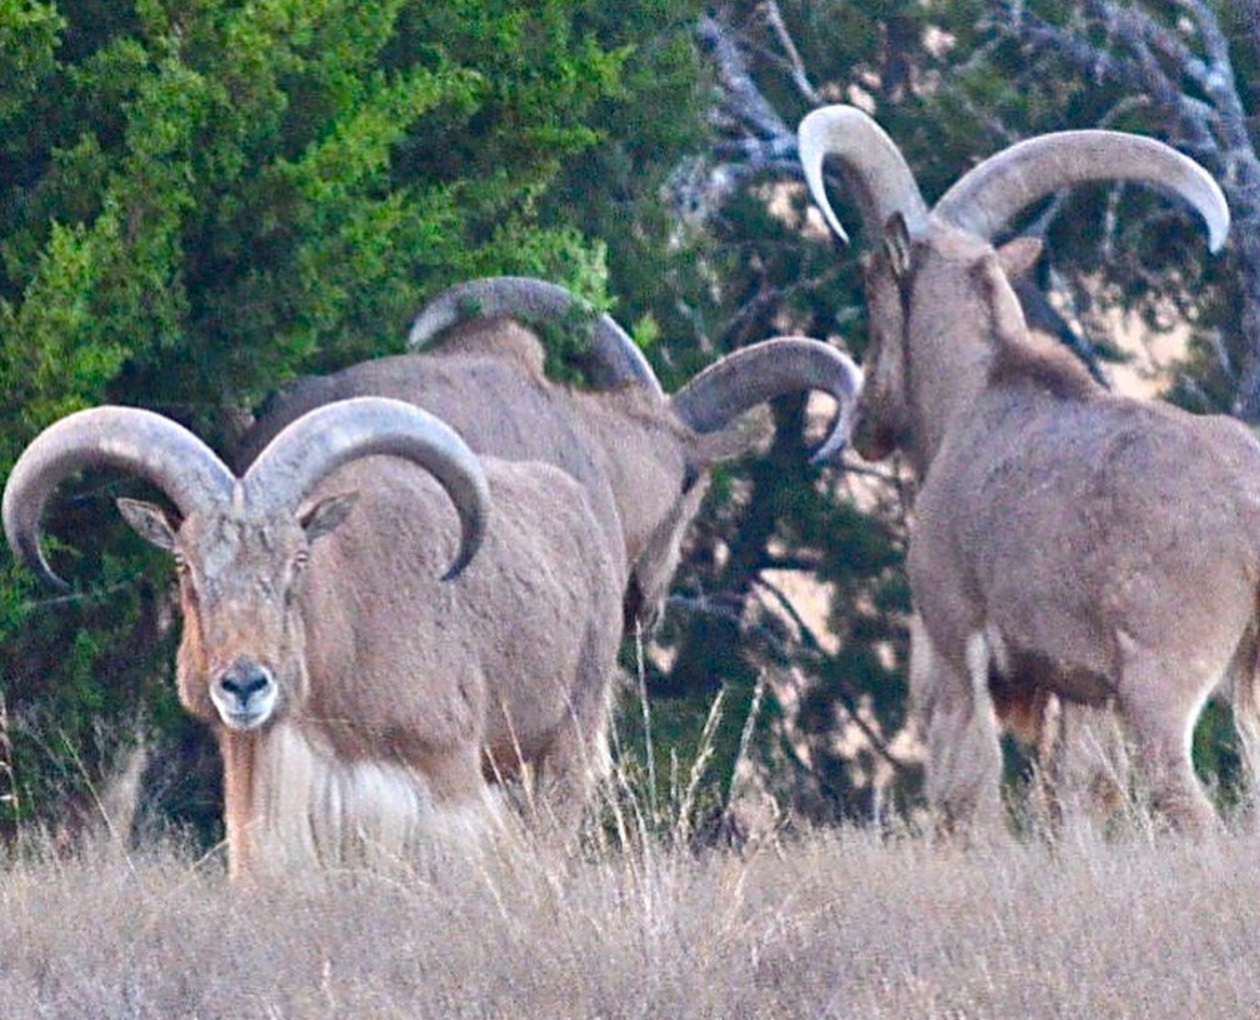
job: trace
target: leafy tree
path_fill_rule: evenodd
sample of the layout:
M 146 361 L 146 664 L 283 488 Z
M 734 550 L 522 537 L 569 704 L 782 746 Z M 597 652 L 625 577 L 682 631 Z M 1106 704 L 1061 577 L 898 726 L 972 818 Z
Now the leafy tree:
M 1226 257 L 1206 258 L 1200 228 L 1184 212 L 1138 188 L 1080 188 L 1036 211 L 1022 229 L 1045 236 L 1048 254 L 1043 281 L 1066 306 L 1073 307 L 1103 354 L 1126 356 L 1107 326 L 1114 310 L 1137 311 L 1150 332 L 1189 323 L 1194 331 L 1190 357 L 1178 372 L 1172 397 L 1199 409 L 1228 410 L 1253 419 L 1257 370 L 1254 286 L 1255 158 L 1247 115 L 1251 99 L 1246 83 L 1258 54 L 1254 3 L 1239 5 L 1198 0 L 1134 3 L 1099 0 L 880 2 L 724 2 L 702 21 L 719 84 L 714 116 L 719 133 L 692 178 L 691 205 L 702 210 L 719 234 L 729 227 L 746 259 L 724 264 L 727 299 L 756 292 L 761 321 L 831 336 L 861 354 L 865 329 L 855 255 L 831 253 L 818 229 L 801 229 L 808 205 L 795 161 L 794 127 L 807 110 L 829 102 L 851 102 L 871 110 L 902 148 L 929 202 L 977 160 L 1023 137 L 1069 127 L 1111 126 L 1161 136 L 1202 161 L 1220 179 L 1234 211 L 1235 231 Z M 842 648 L 830 659 L 794 646 L 793 658 L 807 670 L 798 741 L 813 746 L 812 774 L 854 776 L 854 771 L 825 749 L 833 718 L 824 708 L 856 688 L 888 733 L 900 723 L 904 647 L 898 614 L 907 608 L 896 558 L 901 537 L 895 512 L 883 518 L 893 544 L 862 590 L 864 552 L 880 526 L 858 514 L 859 529 L 830 528 L 837 541 L 819 546 Z M 747 629 L 757 614 L 758 557 L 743 550 L 728 558 L 723 590 L 737 593 L 734 617 Z M 738 528 L 731 541 L 754 543 L 763 558 L 770 547 L 756 526 Z M 901 506 L 895 473 L 881 497 L 887 509 Z M 843 779 L 832 788 L 848 806 L 863 802 Z M 855 252 L 867 242 L 854 222 Z M 748 214 L 748 201 L 760 195 L 760 210 Z M 765 215 L 772 201 L 784 215 Z
M 690 49 L 675 42 L 682 7 L 649 0 L 621 6 L 618 19 L 590 0 L 544 0 L 527 6 L 495 0 L 391 1 L 366 5 L 338 0 L 40 2 L 13 0 L 0 8 L 0 303 L 0 467 L 3 474 L 36 432 L 67 412 L 105 402 L 141 405 L 168 413 L 227 451 L 264 395 L 293 376 L 400 349 L 408 320 L 428 295 L 457 279 L 511 271 L 554 278 L 606 301 L 605 247 L 570 206 L 551 195 L 594 147 L 614 138 L 625 153 L 625 178 L 668 154 L 632 146 L 677 145 L 677 135 L 658 129 L 652 139 L 633 140 L 648 104 L 690 87 Z M 40 715 L 66 745 L 86 749 L 98 721 L 119 723 L 143 703 L 175 738 L 196 742 L 174 704 L 168 674 L 173 646 L 166 568 L 123 531 L 111 504 L 124 483 L 94 476 L 61 497 L 46 522 L 59 570 L 76 585 L 68 599 L 50 599 L 6 559 L 0 582 L 0 684 L 11 723 Z M 41 802 L 37 748 L 17 739 L 10 760 L 27 805 Z M 642 25 L 647 45 L 627 26 Z
M 979 158 L 1031 133 L 1103 124 L 1154 133 L 1185 146 L 1225 182 L 1238 225 L 1227 258 L 1205 261 L 1196 225 L 1135 189 L 1086 189 L 1039 211 L 1027 226 L 1048 238 L 1047 288 L 1076 308 L 1104 352 L 1103 312 L 1130 307 L 1154 329 L 1189 315 L 1195 341 L 1174 395 L 1194 407 L 1226 407 L 1254 418 L 1253 238 L 1248 76 L 1258 57 L 1253 2 L 1102 0 L 878 0 L 632 1 L 614 6 L 585 0 L 390 0 L 365 7 L 340 0 L 0 1 L 0 473 L 36 432 L 66 412 L 101 402 L 133 403 L 169 413 L 227 451 L 265 395 L 296 375 L 400 350 L 408 319 L 435 290 L 468 277 L 512 271 L 572 285 L 631 326 L 670 390 L 720 354 L 782 332 L 827 337 L 861 358 L 866 325 L 858 258 L 834 247 L 811 208 L 796 165 L 794 125 L 820 103 L 849 100 L 871 108 L 904 150 L 929 200 Z M 791 806 L 817 819 L 883 810 L 875 775 L 892 769 L 894 798 L 915 798 L 918 773 L 887 742 L 905 723 L 905 480 L 898 469 L 811 467 L 805 457 L 820 416 L 799 398 L 774 406 L 775 437 L 764 451 L 720 470 L 645 665 L 660 745 L 694 745 L 717 688 L 727 693 L 711 771 L 730 777 L 759 689 L 771 692 L 752 733 L 764 774 Z M 96 727 L 119 730 L 141 704 L 165 737 L 212 777 L 215 763 L 172 698 L 167 567 L 120 527 L 111 502 L 126 486 L 112 477 L 88 477 L 59 500 L 47 523 L 71 597 L 53 600 L 7 558 L 0 564 L 0 813 L 8 775 L 16 776 L 25 806 L 40 802 L 65 745 L 95 767 Z M 182 779 L 173 796 L 212 816 L 213 794 Z M 862 738 L 840 746 L 839 727 Z
M 897 513 L 888 520 L 855 509 L 857 492 L 901 510 L 899 488 L 874 489 L 850 473 L 808 466 L 806 437 L 819 429 L 800 398 L 781 400 L 774 409 L 775 438 L 769 449 L 721 471 L 682 570 L 659 641 L 667 667 L 650 676 L 650 690 L 688 706 L 669 718 L 703 719 L 701 708 L 719 687 L 726 691 L 724 721 L 717 734 L 716 773 L 729 775 L 760 680 L 768 680 L 767 716 L 756 729 L 763 777 L 786 806 L 814 818 L 869 815 L 881 807 L 873 773 L 892 768 L 904 777 L 897 794 L 912 795 L 917 778 L 887 747 L 887 738 L 904 724 L 907 593 L 900 569 L 904 540 Z M 918 18 L 918 4 L 824 5 L 727 4 L 700 19 L 697 32 L 716 81 L 712 142 L 679 167 L 672 181 L 682 236 L 693 239 L 695 265 L 710 287 L 672 295 L 685 312 L 677 327 L 690 345 L 661 343 L 684 363 L 789 332 L 831 338 L 860 355 L 864 312 L 857 264 L 839 258 L 821 231 L 803 234 L 807 205 L 795 161 L 794 124 L 811 107 L 810 91 L 791 70 L 800 53 L 779 60 L 787 19 L 798 15 L 807 26 L 798 36 L 822 52 L 835 43 L 829 66 L 853 65 L 848 73 L 862 78 L 862 53 L 877 45 L 892 8 Z M 828 607 L 822 619 L 807 620 L 783 585 L 813 585 L 812 600 Z M 857 749 L 835 754 L 836 734 L 854 720 L 866 731 Z M 834 22 L 817 14 L 822 7 L 839 15 Z

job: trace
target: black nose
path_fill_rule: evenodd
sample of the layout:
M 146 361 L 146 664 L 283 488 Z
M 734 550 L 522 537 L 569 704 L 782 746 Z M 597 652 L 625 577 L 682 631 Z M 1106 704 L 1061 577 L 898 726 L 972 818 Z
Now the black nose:
M 226 692 L 232 695 L 243 705 L 248 703 L 251 697 L 268 687 L 271 682 L 270 672 L 257 663 L 250 660 L 239 660 L 221 675 L 219 681 L 220 687 Z

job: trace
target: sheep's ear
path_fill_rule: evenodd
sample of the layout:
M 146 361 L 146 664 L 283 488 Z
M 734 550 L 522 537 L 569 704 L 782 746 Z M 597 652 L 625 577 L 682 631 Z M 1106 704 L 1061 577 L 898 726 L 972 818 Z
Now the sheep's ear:
M 1033 237 L 1018 237 L 1001 246 L 997 252 L 1000 266 L 1009 280 L 1013 281 L 1025 279 L 1031 272 L 1042 253 L 1043 247 L 1041 240 Z
M 121 514 L 130 527 L 149 543 L 167 552 L 173 552 L 175 548 L 177 527 L 162 508 L 150 503 L 123 497 L 116 500 L 116 504 Z
M 973 265 L 971 273 L 985 301 L 989 303 L 995 335 L 1000 339 L 1010 342 L 1019 342 L 1027 338 L 1027 329 L 1022 309 L 1007 275 L 1000 253 L 988 252 Z
M 890 217 L 884 227 L 883 248 L 894 277 L 900 281 L 909 274 L 911 259 L 911 240 L 908 226 L 903 215 L 899 211 Z
M 359 497 L 359 492 L 352 491 L 325 498 L 299 511 L 298 520 L 306 535 L 308 542 L 312 542 L 330 533 L 343 523 L 353 508 Z

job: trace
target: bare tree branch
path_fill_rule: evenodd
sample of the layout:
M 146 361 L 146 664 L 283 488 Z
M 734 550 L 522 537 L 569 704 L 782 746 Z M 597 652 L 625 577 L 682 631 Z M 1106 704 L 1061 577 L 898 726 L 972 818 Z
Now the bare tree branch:
M 1244 19 L 1252 32 L 1252 44 L 1260 50 L 1260 0 L 1238 0 L 1239 6 L 1244 14 Z
M 763 623 L 749 623 L 722 601 L 710 596 L 690 597 L 673 594 L 666 599 L 668 608 L 685 612 L 706 614 L 727 620 L 746 632 L 753 632 L 770 646 L 784 661 L 821 660 L 827 657 L 816 636 L 783 592 L 763 577 L 754 577 L 754 584 L 769 594 L 800 630 L 800 641 L 788 641 Z M 837 694 L 847 713 L 866 738 L 875 752 L 901 773 L 910 767 L 892 752 L 885 737 L 877 732 L 860 714 L 862 692 L 843 679 L 836 681 Z
M 721 18 L 725 11 L 720 11 L 717 16 L 702 15 L 698 28 L 699 37 L 711 50 L 716 64 L 722 89 L 720 110 L 738 125 L 763 140 L 790 136 L 791 132 L 778 113 L 763 95 L 750 74 L 744 54 L 731 26 Z
M 803 98 L 813 106 L 821 105 L 823 101 L 810 81 L 802 60 L 784 20 L 776 0 L 770 0 L 765 5 L 767 21 L 778 40 L 788 60 L 792 79 Z
M 1165 132 L 1213 172 L 1225 192 L 1233 217 L 1232 245 L 1242 283 L 1243 301 L 1240 323 L 1248 354 L 1237 381 L 1231 412 L 1250 421 L 1260 421 L 1260 160 L 1251 139 L 1227 40 L 1215 11 L 1202 0 L 1176 0 L 1194 31 L 1169 28 L 1161 23 L 1139 2 L 1120 4 L 1110 0 L 1081 0 L 1086 19 L 1055 25 L 1035 15 L 1019 0 L 989 0 L 1003 30 L 1032 50 L 1065 60 L 1081 72 L 1143 97 L 1161 120 Z M 1088 33 L 1090 19 L 1105 30 L 1105 46 L 1094 43 Z M 1189 95 L 1181 85 L 1188 78 L 1202 95 Z M 1254 13 L 1260 17 L 1260 0 L 1247 0 Z
M 708 120 L 720 133 L 708 156 L 681 166 L 671 182 L 675 202 L 685 216 L 703 222 L 710 218 L 752 178 L 768 173 L 786 177 L 800 176 L 795 135 L 757 85 L 749 69 L 744 42 L 729 21 L 730 7 L 722 6 L 716 13 L 702 15 L 697 26 L 697 38 L 711 55 L 718 77 L 718 91 Z

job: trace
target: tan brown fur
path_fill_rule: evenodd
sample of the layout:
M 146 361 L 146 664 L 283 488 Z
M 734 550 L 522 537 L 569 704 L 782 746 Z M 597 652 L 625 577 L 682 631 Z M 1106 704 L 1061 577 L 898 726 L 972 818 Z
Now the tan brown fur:
M 582 491 L 595 523 L 566 554 L 566 561 L 611 559 L 620 582 L 615 590 L 573 606 L 570 631 L 586 613 L 602 620 L 610 612 L 619 613 L 624 631 L 655 620 L 677 567 L 685 531 L 700 510 L 713 462 L 740 454 L 760 438 L 758 431 L 741 427 L 739 415 L 783 392 L 815 387 L 829 391 L 842 405 L 828 444 L 847 432 L 849 405 L 861 380 L 857 368 L 825 344 L 799 338 L 780 338 L 724 358 L 668 398 L 627 336 L 609 320 L 598 327 L 621 357 L 600 348 L 594 375 L 622 380 L 592 391 L 556 384 L 545 376 L 542 345 L 534 334 L 503 314 L 459 322 L 460 304 L 448 290 L 420 314 L 411 342 L 426 343 L 428 322 L 441 320 L 444 338 L 433 350 L 358 364 L 329 377 L 307 380 L 292 388 L 244 440 L 238 462 L 246 465 L 286 424 L 309 409 L 331 401 L 366 394 L 391 397 L 422 407 L 452 425 L 472 449 L 488 458 L 548 465 Z M 607 756 L 602 744 L 608 710 L 606 686 L 576 686 L 564 699 L 572 731 L 543 758 L 534 759 L 537 705 L 520 703 L 494 717 L 499 722 L 483 737 L 487 773 L 515 773 L 519 747 L 546 785 L 572 788 L 567 775 Z M 541 281 L 500 279 L 472 282 L 494 307 L 511 307 L 524 316 L 570 306 L 562 291 Z M 526 600 L 504 608 L 504 620 L 527 618 L 535 606 Z M 512 669 L 498 669 L 489 683 L 512 684 Z M 577 797 L 555 796 L 552 805 L 579 804 Z M 512 297 L 502 302 L 504 282 Z
M 870 416 L 907 417 L 917 424 L 910 446 L 922 479 L 908 566 L 936 684 L 955 689 L 961 702 L 970 697 L 968 650 L 979 637 L 996 672 L 1029 688 L 1030 707 L 1049 692 L 1071 701 L 1114 702 L 1133 735 L 1156 802 L 1179 827 L 1201 831 L 1213 826 L 1213 815 L 1189 764 L 1192 725 L 1209 693 L 1230 680 L 1243 697 L 1255 684 L 1254 648 L 1260 556 L 1260 444 L 1238 423 L 1110 395 L 1057 352 L 1036 347 L 1027 336 L 1015 297 L 988 245 L 939 225 L 914 244 L 913 275 L 898 281 L 886 261 L 876 264 L 874 286 L 900 289 L 907 295 L 905 320 L 884 323 L 880 336 L 895 348 L 876 351 L 875 381 L 886 365 L 905 363 L 906 386 L 869 390 L 892 404 L 864 407 Z M 993 772 L 970 767 L 951 779 L 949 759 L 940 759 L 932 788 L 945 815 L 965 814 L 978 799 L 973 778 Z M 942 749 L 964 740 L 958 729 L 929 739 Z M 1256 725 L 1237 696 L 1243 737 Z M 1009 716 L 1014 693 L 998 692 L 999 711 Z M 954 713 L 947 725 L 969 726 L 967 713 Z
M 1255 671 L 1260 514 L 1260 445 L 1239 423 L 1112 396 L 1059 353 L 1035 348 L 1011 281 L 1023 282 L 1040 253 L 1040 241 L 1024 237 L 993 247 L 1036 204 L 1071 187 L 1097 181 L 1142 182 L 1179 198 L 1201 217 L 1213 252 L 1227 240 L 1231 216 L 1223 191 L 1206 169 L 1159 140 L 1110 130 L 1060 131 L 1021 140 L 972 166 L 929 208 L 897 143 L 861 108 L 838 103 L 811 111 L 799 124 L 798 150 L 809 191 L 834 233 L 846 236 L 827 195 L 826 159 L 842 162 L 868 237 L 880 238 L 866 275 L 871 340 L 855 445 L 867 457 L 903 451 L 921 484 L 907 566 L 919 620 L 912 630 L 912 678 L 933 711 L 928 726 L 930 798 L 942 816 L 962 820 L 995 801 L 999 759 L 990 677 L 1046 690 L 1066 704 L 1117 705 L 1135 740 L 1157 804 L 1182 828 L 1205 831 L 1216 821 L 1189 764 L 1191 728 L 1209 691 L 1230 682 L 1246 759 L 1256 763 L 1260 737 Z
M 455 427 L 473 450 L 510 460 L 536 459 L 562 468 L 586 489 L 609 546 L 616 549 L 627 569 L 626 617 L 654 618 L 675 571 L 683 537 L 703 498 L 710 463 L 746 450 L 760 437 L 733 430 L 700 437 L 682 424 L 665 403 L 636 385 L 591 392 L 556 384 L 543 374 L 543 350 L 536 336 L 510 319 L 498 317 L 455 324 L 431 352 L 403 355 L 361 363 L 331 376 L 306 379 L 290 390 L 244 439 L 237 463 L 243 467 L 286 424 L 313 407 L 333 400 L 369 393 L 408 401 L 427 409 Z
M 560 470 L 542 464 L 483 461 L 495 508 L 482 550 L 457 579 L 441 581 L 460 532 L 453 508 L 427 473 L 401 461 L 376 456 L 344 466 L 318 485 L 312 503 L 350 490 L 359 500 L 339 528 L 310 545 L 307 572 L 292 582 L 293 600 L 236 598 L 211 605 L 191 580 L 183 585 L 184 635 L 178 658 L 178 684 L 182 703 L 216 731 L 225 768 L 225 815 L 232 872 L 238 877 L 327 863 L 354 863 L 377 852 L 395 858 L 454 825 L 458 834 L 493 827 L 497 810 L 482 767 L 488 754 L 516 773 L 525 761 L 540 775 L 539 809 L 565 826 L 576 820 L 592 783 L 607 767 L 604 734 L 620 636 L 618 596 L 625 581 L 617 560 L 605 545 L 583 489 Z M 216 543 L 225 522 L 189 517 L 179 529 L 179 548 L 198 580 L 220 586 L 255 577 L 245 591 L 268 590 L 302 541 L 295 525 L 258 523 L 253 529 L 275 528 L 274 563 L 228 559 L 219 565 L 220 580 L 205 567 L 223 555 Z M 206 694 L 219 672 L 243 655 L 272 669 L 281 688 L 278 706 L 263 730 L 241 732 L 224 726 Z M 242 545 L 241 552 L 260 557 L 259 548 Z
M 989 375 L 993 385 L 1028 386 L 1034 387 L 1060 400 L 1087 401 L 1105 392 L 1071 352 L 1061 347 L 1036 347 L 1029 345 L 1003 343 L 996 347 Z

